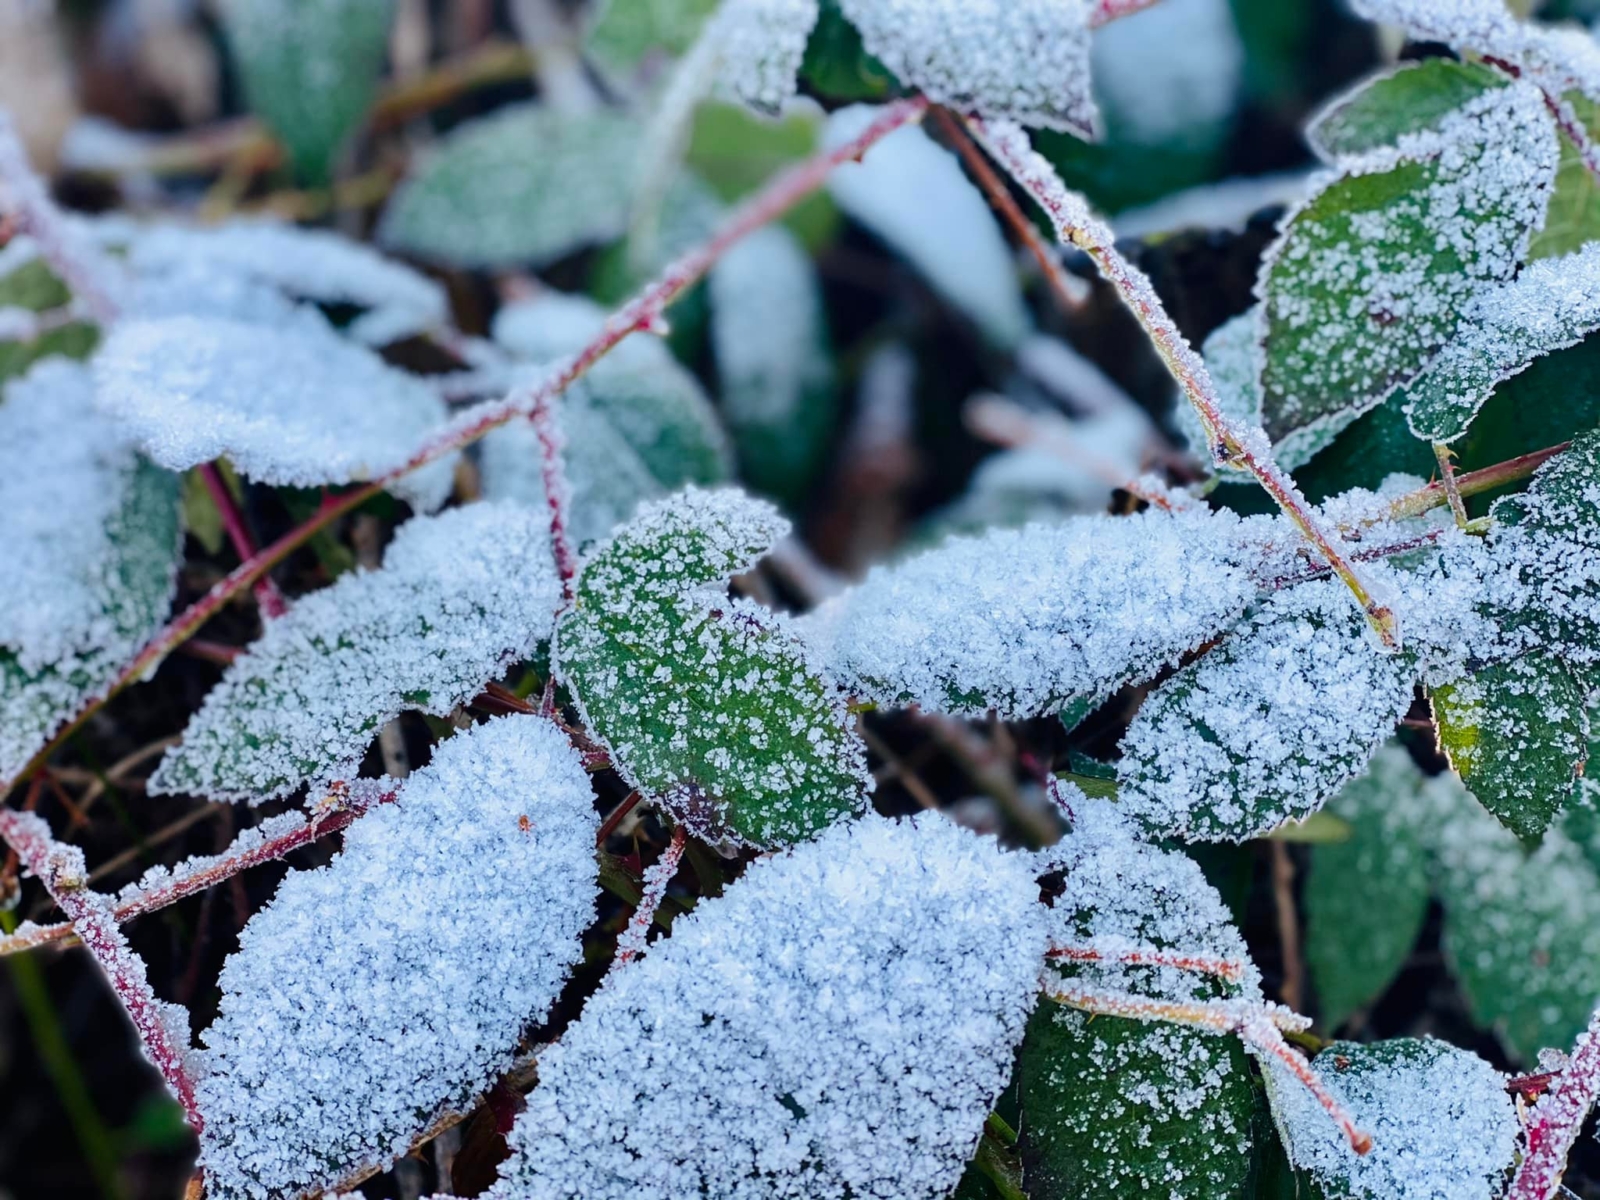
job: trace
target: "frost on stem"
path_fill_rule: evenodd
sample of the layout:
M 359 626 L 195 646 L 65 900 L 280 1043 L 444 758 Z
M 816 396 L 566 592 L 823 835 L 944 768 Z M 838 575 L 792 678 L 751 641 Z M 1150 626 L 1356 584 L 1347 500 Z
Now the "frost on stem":
M 383 724 L 402 711 L 417 709 L 442 717 L 477 694 L 483 685 L 548 637 L 560 596 L 543 513 L 508 504 L 481 503 L 404 524 L 388 549 L 383 570 L 353 572 L 327 588 L 304 597 L 230 666 L 185 731 L 183 742 L 165 755 L 150 783 L 153 794 L 180 793 L 256 803 L 344 773 L 359 758 Z
M 579 755 L 553 722 L 513 715 L 460 733 L 439 745 L 430 764 L 407 779 L 397 802 L 372 809 L 348 829 L 342 853 L 326 868 L 292 873 L 241 934 L 240 949 L 223 967 L 221 1013 L 205 1035 L 199 1098 L 207 1120 L 201 1155 L 209 1196 L 223 1200 L 289 1195 L 328 1186 L 364 1168 L 385 1169 L 440 1112 L 466 1107 L 508 1067 L 524 1029 L 543 1020 L 582 953 L 580 934 L 594 917 L 595 877 L 593 792 Z
M 1537 1103 L 1526 1123 L 1523 1159 L 1505 1194 L 1505 1200 L 1551 1200 L 1559 1194 L 1567 1159 L 1600 1093 L 1600 1012 L 1596 1013 L 1587 1030 L 1579 1036 L 1574 1050 L 1562 1068 L 1553 1087 Z
M 598 1200 L 696 1200 L 707 1195 L 736 1200 L 829 1200 L 878 1195 L 930 1200 L 950 1194 L 977 1144 L 990 1106 L 1005 1083 L 1037 983 L 1045 936 L 1030 862 L 933 815 L 898 823 L 873 816 L 831 829 L 814 842 L 756 862 L 721 898 L 703 902 L 639 962 L 611 976 L 559 1043 L 540 1057 L 540 1082 L 510 1137 L 513 1153 L 491 1193 L 498 1200 L 561 1200 L 578 1194 Z

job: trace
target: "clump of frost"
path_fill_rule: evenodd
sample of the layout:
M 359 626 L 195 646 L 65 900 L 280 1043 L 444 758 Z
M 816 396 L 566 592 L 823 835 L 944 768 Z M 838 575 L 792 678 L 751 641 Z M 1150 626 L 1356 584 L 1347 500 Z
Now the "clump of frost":
M 350 770 L 382 725 L 401 711 L 416 709 L 443 717 L 550 634 L 561 591 L 550 555 L 546 515 L 516 505 L 486 502 L 411 521 L 398 530 L 381 570 L 351 572 L 329 587 L 304 597 L 228 668 L 185 731 L 183 741 L 167 753 L 149 783 L 152 794 L 185 793 L 229 800 L 263 801 Z
M 1370 1134 L 1374 1146 L 1364 1157 L 1355 1155 L 1343 1134 L 1307 1090 L 1271 1059 L 1263 1064 L 1274 1118 L 1293 1163 L 1311 1174 L 1328 1200 L 1491 1200 L 1498 1195 L 1515 1156 L 1519 1134 L 1516 1111 L 1500 1073 L 1476 1055 L 1430 1038 L 1408 1038 L 1367 1046 L 1337 1042 L 1317 1056 L 1315 1065 L 1331 1093 L 1349 1109 L 1359 1127 Z
M 240 949 L 222 969 L 220 1016 L 206 1033 L 198 1098 L 206 1122 L 201 1155 L 209 1195 L 225 1200 L 292 1195 L 330 1185 L 361 1168 L 385 1169 L 439 1114 L 469 1105 L 509 1066 L 523 1029 L 542 1020 L 582 954 L 580 935 L 594 916 L 596 818 L 591 785 L 579 755 L 553 722 L 514 715 L 465 731 L 439 745 L 430 764 L 407 780 L 396 803 L 375 808 L 349 827 L 341 854 L 326 868 L 292 873 L 242 932 Z
M 775 115 L 794 94 L 806 46 L 820 13 L 818 0 L 726 0 L 707 25 L 703 37 L 714 40 L 720 88 L 759 111 Z
M 223 318 L 190 317 L 122 322 L 113 328 L 95 361 L 98 405 L 157 463 L 179 471 L 226 455 L 243 475 L 270 484 L 306 487 L 368 480 L 403 465 L 447 416 L 443 403 L 428 385 L 384 363 L 374 352 L 341 338 L 319 315 L 307 310 L 289 325 L 266 327 Z M 393 489 L 424 510 L 439 507 L 452 486 L 452 458 L 444 458 L 399 479 Z
M 1259 541 L 1272 522 L 1194 509 L 1171 514 L 1152 510 L 1128 518 L 1086 517 L 957 539 L 898 565 L 876 568 L 862 584 L 825 604 L 801 623 L 842 685 L 859 696 L 887 704 L 917 703 L 929 711 L 978 715 L 992 708 L 1007 719 L 1052 713 L 1074 697 L 1105 695 L 1124 683 L 1147 678 L 1228 626 L 1258 593 L 1254 570 L 1264 556 Z
M 628 1200 L 647 1195 L 656 1200 L 828 1200 L 872 1196 L 933 1200 L 951 1193 L 978 1142 L 986 1115 L 1007 1077 L 1033 1001 L 1045 935 L 1030 861 L 933 815 L 901 823 L 875 817 L 831 829 L 815 841 L 755 863 L 722 897 L 704 902 L 641 960 L 613 974 L 560 1042 L 540 1058 L 540 1083 L 510 1136 L 513 1154 L 490 1194 L 498 1200 Z

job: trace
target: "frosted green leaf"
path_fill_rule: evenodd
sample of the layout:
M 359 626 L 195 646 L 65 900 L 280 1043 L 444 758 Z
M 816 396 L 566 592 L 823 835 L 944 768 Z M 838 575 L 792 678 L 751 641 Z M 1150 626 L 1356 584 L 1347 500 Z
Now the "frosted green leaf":
M 746 481 L 756 489 L 791 501 L 798 498 L 822 464 L 838 410 L 830 346 L 821 290 L 813 265 L 794 235 L 779 227 L 768 227 L 739 242 L 716 266 L 708 279 L 713 312 L 711 333 L 720 388 L 721 411 L 729 424 Z
M 634 116 L 612 111 L 573 113 L 526 104 L 510 106 L 453 130 L 411 173 L 390 200 L 378 233 L 380 241 L 396 249 L 434 262 L 461 267 L 542 266 L 585 247 L 619 238 L 628 228 L 640 123 Z
M 1316 811 L 1348 779 L 1362 771 L 1410 705 L 1417 671 L 1404 655 L 1386 653 L 1376 644 L 1342 582 L 1331 580 L 1278 592 L 1219 646 L 1150 693 L 1125 735 L 1119 773 L 1121 805 L 1152 835 L 1207 841 L 1244 841 Z
M 1487 668 L 1431 693 L 1440 745 L 1472 794 L 1521 839 L 1534 840 L 1542 835 L 1573 793 L 1587 757 L 1589 726 L 1585 687 L 1565 664 L 1552 656 L 1534 654 Z
M 659 498 L 684 485 L 721 483 L 730 473 L 728 442 L 697 379 L 679 364 L 658 338 L 639 332 L 625 340 L 560 397 L 557 413 L 566 442 L 562 457 L 571 489 L 569 533 L 579 546 L 605 537 L 647 500 Z M 602 328 L 606 311 L 586 298 L 548 291 L 531 301 L 502 308 L 494 324 L 495 339 L 529 364 L 544 365 L 580 349 Z M 538 436 L 529 422 L 514 422 L 491 433 L 482 443 L 482 474 L 485 497 L 514 500 L 547 512 Z
M 987 1113 L 1005 1084 L 1038 984 L 1045 935 L 1031 862 L 932 814 L 896 823 L 874 816 L 833 827 L 813 842 L 757 859 L 722 896 L 701 902 L 640 960 L 612 973 L 560 1040 L 539 1057 L 539 1081 L 508 1139 L 512 1153 L 487 1196 L 495 1200 L 863 1200 L 941 1200 L 952 1193 L 979 1143 Z
M 1305 134 L 1316 152 L 1329 162 L 1345 157 L 1363 154 L 1396 144 L 1403 136 L 1438 128 L 1445 118 L 1471 100 L 1507 84 L 1505 75 L 1481 64 L 1432 58 L 1387 69 L 1337 98 L 1312 119 Z
M 251 108 L 284 144 L 298 172 L 311 182 L 324 182 L 331 174 L 339 154 L 353 130 L 362 123 L 374 99 L 388 50 L 388 33 L 394 11 L 393 0 L 226 0 L 220 5 L 224 32 Z
M 581 934 L 595 916 L 597 819 L 592 788 L 578 752 L 554 722 L 515 715 L 464 731 L 440 744 L 429 764 L 400 784 L 397 801 L 376 805 L 350 826 L 341 853 L 326 867 L 289 873 L 271 902 L 250 920 L 222 971 L 220 1015 L 204 1035 L 198 1098 L 206 1123 L 200 1146 L 209 1195 L 227 1200 L 317 1192 L 364 1168 L 384 1170 L 444 1111 L 464 1111 L 507 1070 L 525 1028 L 544 1022 L 569 973 L 583 958 Z
M 1464 307 L 1484 286 L 1510 279 L 1525 256 L 1530 232 L 1542 223 L 1557 162 L 1556 134 L 1536 88 L 1520 83 L 1480 96 L 1448 116 L 1434 130 L 1404 135 L 1395 146 L 1352 161 L 1285 220 L 1282 234 L 1268 254 L 1258 289 L 1262 299 L 1264 424 L 1274 441 L 1290 431 L 1321 427 L 1335 433 L 1418 373 L 1452 337 L 1464 318 Z
M 917 127 L 904 127 L 879 142 L 858 162 L 842 164 L 829 176 L 828 190 L 841 209 L 909 262 L 941 297 L 966 315 L 998 348 L 1014 349 L 1029 332 L 1031 321 L 1023 300 L 1014 259 L 990 206 L 962 171 L 955 157 Z M 860 134 L 878 114 L 874 107 L 857 105 L 831 113 L 823 140 L 831 149 Z
M 1534 235 L 1529 250 L 1530 260 L 1569 254 L 1600 238 L 1600 183 L 1585 164 L 1581 150 L 1563 131 L 1560 140 L 1560 160 L 1554 189 L 1543 228 Z M 1600 137 L 1600 105 L 1576 90 L 1562 96 L 1588 133 L 1591 142 Z
M 726 578 L 749 568 L 788 528 L 772 507 L 734 492 L 691 489 L 643 507 L 630 523 L 586 558 L 574 605 L 559 622 L 554 648 L 556 671 L 572 690 L 587 727 L 607 747 L 614 765 L 629 783 L 662 804 L 694 832 L 711 840 L 768 847 L 802 840 L 864 809 L 869 785 L 862 747 L 846 710 L 804 643 L 777 614 L 726 595 Z
M 1468 305 L 1456 333 L 1432 364 L 1405 389 L 1404 405 L 1413 434 L 1431 442 L 1450 442 L 1460 437 L 1499 384 L 1529 368 L 1539 357 L 1575 344 L 1600 327 L 1600 243 L 1592 243 L 1574 254 L 1539 260 L 1528 265 L 1514 281 L 1487 288 Z
M 549 548 L 547 515 L 517 505 L 485 502 L 406 522 L 396 534 L 381 570 L 354 572 L 296 602 L 288 614 L 269 623 L 262 637 L 231 664 L 149 782 L 152 794 L 185 793 L 221 800 L 261 802 L 352 771 L 382 725 L 404 710 L 446 716 L 549 636 L 561 593 Z
M 598 14 L 587 40 L 588 51 L 605 70 L 619 76 L 632 74 L 654 54 L 676 57 L 686 53 L 694 43 L 709 17 L 717 8 L 718 0 L 607 0 L 598 6 Z
M 302 487 L 365 481 L 406 464 L 428 435 L 444 425 L 448 412 L 435 390 L 419 379 L 386 364 L 375 352 L 341 337 L 314 311 L 306 310 L 282 326 L 266 327 L 232 319 L 184 316 L 118 323 L 95 358 L 96 404 L 156 462 L 177 472 L 225 456 L 242 476 L 267 483 Z M 390 489 L 423 510 L 439 507 L 453 487 L 453 457 L 446 457 L 395 480 Z
M 26 236 L 15 236 L 0 255 L 0 384 L 27 371 L 36 362 L 55 354 L 80 360 L 87 357 L 99 339 L 98 328 L 78 319 L 40 332 L 36 327 L 35 314 L 66 309 L 73 300 L 67 288 L 34 251 Z
M 1372 1136 L 1372 1150 L 1357 1157 L 1343 1134 L 1312 1097 L 1275 1062 L 1267 1065 L 1265 1075 L 1275 1121 L 1294 1165 L 1312 1176 L 1324 1200 L 1496 1200 L 1514 1164 L 1521 1129 L 1502 1074 L 1476 1055 L 1431 1038 L 1406 1038 L 1365 1045 L 1338 1041 L 1317 1055 L 1315 1066 L 1331 1093 L 1347 1107 L 1359 1127 Z
M 809 38 L 819 16 L 818 0 L 725 0 L 707 27 L 706 37 L 714 43 L 721 89 L 758 111 L 775 116 L 796 93 L 798 77 Z
M 1569 1047 L 1588 1022 L 1600 992 L 1600 876 L 1590 855 L 1557 823 L 1532 851 L 1481 807 L 1452 778 L 1437 787 L 1450 806 L 1438 826 L 1439 894 L 1445 911 L 1444 949 L 1476 1023 L 1494 1030 L 1510 1054 L 1525 1065 L 1535 1062 L 1540 1049 Z
M 1350 832 L 1347 840 L 1319 845 L 1313 851 L 1303 897 L 1306 915 L 1306 958 L 1318 999 L 1322 1026 L 1336 1030 L 1355 1012 L 1374 1002 L 1389 988 L 1410 955 L 1426 915 L 1430 893 L 1429 867 L 1423 835 L 1432 813 L 1423 796 L 1424 777 L 1403 749 L 1393 744 L 1378 753 L 1366 774 L 1348 783 L 1324 810 L 1344 820 Z

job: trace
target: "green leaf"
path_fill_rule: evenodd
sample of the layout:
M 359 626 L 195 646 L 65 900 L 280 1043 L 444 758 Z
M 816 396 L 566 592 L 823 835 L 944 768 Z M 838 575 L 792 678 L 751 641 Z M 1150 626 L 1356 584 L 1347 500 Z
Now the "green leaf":
M 806 47 L 800 75 L 819 95 L 839 103 L 869 102 L 883 100 L 900 86 L 890 71 L 878 60 L 865 51 L 860 34 L 840 10 L 838 0 L 821 0 L 819 18 Z
M 0 340 L 0 382 L 22 375 L 36 362 L 53 355 L 82 360 L 89 357 L 99 340 L 98 328 L 86 322 L 71 321 L 28 341 Z M 34 258 L 24 261 L 0 277 L 0 308 L 18 308 L 38 314 L 71 304 L 71 293 L 42 259 Z
M 1544 227 L 1534 234 L 1528 253 L 1530 261 L 1575 252 L 1586 243 L 1600 238 L 1600 183 L 1584 163 L 1582 151 L 1562 132 L 1560 143 L 1560 161 Z M 1600 105 L 1579 91 L 1570 91 L 1563 97 L 1573 108 L 1592 139 L 1600 137 Z
M 557 672 L 571 688 L 587 726 L 606 747 L 622 776 L 705 839 L 766 847 L 800 841 L 865 808 L 865 755 L 845 707 L 812 662 L 804 644 L 778 616 L 746 601 L 728 600 L 722 584 L 730 575 L 748 569 L 787 528 L 774 509 L 734 492 L 691 489 L 642 509 L 637 517 L 585 561 L 573 606 L 558 623 L 554 657 Z
M 724 202 L 733 203 L 758 190 L 785 167 L 816 152 L 821 126 L 816 112 L 808 107 L 794 108 L 778 119 L 764 118 L 741 105 L 707 102 L 696 108 L 686 164 Z M 785 215 L 782 223 L 812 249 L 822 246 L 836 233 L 840 215 L 824 191 L 813 192 Z
M 709 16 L 718 8 L 718 0 L 605 0 L 587 40 L 587 48 L 598 64 L 613 75 L 624 76 L 634 74 L 654 53 L 676 58 L 687 52 L 694 43 Z
M 388 34 L 394 11 L 393 0 L 226 0 L 221 7 L 225 35 L 240 74 L 250 109 L 261 117 L 283 143 L 299 176 L 313 184 L 327 181 L 351 132 L 362 123 L 375 97 L 388 49 Z
M 1524 257 L 1529 233 L 1542 222 L 1557 155 L 1554 131 L 1536 92 L 1507 88 L 1473 102 L 1409 148 L 1410 157 L 1382 152 L 1356 162 L 1291 215 L 1267 259 L 1259 289 L 1264 301 L 1263 423 L 1275 441 L 1289 431 L 1323 428 L 1336 432 L 1419 372 L 1457 331 L 1465 303 L 1485 285 L 1511 278 Z
M 1245 1054 L 1237 1039 L 1175 1026 L 1111 1017 L 1094 1017 L 1043 999 L 1029 1022 L 1018 1066 L 1024 1117 L 1021 1128 L 1024 1185 L 1031 1200 L 1119 1200 L 1140 1194 L 1181 1200 L 1229 1200 L 1240 1195 L 1252 1171 L 1254 1093 Z
M 1491 666 L 1431 693 L 1441 748 L 1472 794 L 1498 819 L 1521 838 L 1530 842 L 1542 836 L 1575 789 L 1587 757 L 1589 721 L 1585 704 L 1586 688 L 1566 665 L 1552 656 L 1538 654 Z
M 511 106 L 455 129 L 410 175 L 391 199 L 378 237 L 391 247 L 443 264 L 466 267 L 542 266 L 587 246 L 615 239 L 627 231 L 641 125 L 634 116 L 614 111 L 572 114 L 525 103 Z
M 1420 827 L 1428 809 L 1422 798 L 1423 777 L 1404 749 L 1391 745 L 1377 755 L 1367 773 L 1348 784 L 1324 811 L 1346 820 L 1351 834 L 1346 841 L 1316 846 L 1302 896 L 1307 919 L 1306 958 L 1319 1001 L 1322 1023 L 1331 1030 L 1340 1027 L 1352 1013 L 1374 1002 L 1389 988 L 1410 955 L 1426 915 L 1430 894 L 1427 852 Z
M 1403 136 L 1437 128 L 1445 117 L 1486 92 L 1507 86 L 1506 76 L 1486 66 L 1433 57 L 1420 62 L 1402 64 L 1366 80 L 1333 101 L 1311 120 L 1305 135 L 1315 151 L 1329 161 L 1345 156 L 1357 155 L 1393 145 Z

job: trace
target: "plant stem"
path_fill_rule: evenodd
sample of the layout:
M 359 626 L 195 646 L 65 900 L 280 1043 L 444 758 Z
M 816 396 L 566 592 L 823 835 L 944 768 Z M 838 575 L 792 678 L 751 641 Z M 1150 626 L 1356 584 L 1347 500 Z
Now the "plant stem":
M 1131 966 L 1161 966 L 1213 976 L 1233 982 L 1239 982 L 1244 976 L 1244 964 L 1236 960 L 1190 955 L 1177 952 L 1138 948 L 1124 949 L 1103 949 L 1090 945 L 1054 946 L 1046 951 L 1047 958 L 1072 962 L 1103 962 L 1110 961 Z
M 1146 9 L 1159 2 L 1159 0 L 1098 0 L 1089 17 L 1090 28 L 1097 28 L 1110 22 Z
M 221 518 L 228 536 L 241 560 L 249 560 L 258 553 L 258 547 L 216 463 L 204 463 L 197 468 L 199 475 Z M 270 618 L 280 617 L 287 612 L 287 603 L 269 574 L 264 574 L 254 583 L 254 592 L 263 614 Z
M 100 693 L 90 699 L 4 789 L 29 776 L 111 699 L 149 673 L 174 649 L 193 635 L 235 596 L 340 517 L 349 514 L 403 476 L 472 443 L 511 420 L 529 415 L 544 398 L 557 396 L 631 333 L 659 329 L 665 309 L 702 277 L 729 248 L 750 233 L 782 215 L 816 189 L 837 165 L 856 159 L 889 134 L 920 119 L 928 102 L 914 98 L 891 103 L 860 135 L 840 147 L 789 168 L 738 208 L 712 239 L 685 254 L 613 316 L 585 348 L 550 371 L 538 384 L 465 412 L 427 440 L 407 461 L 360 487 L 325 499 L 315 514 L 249 558 L 156 635 Z
M 644 871 L 642 893 L 634 914 L 618 941 L 612 971 L 622 967 L 637 958 L 645 950 L 647 935 L 664 898 L 668 884 L 677 871 L 687 846 L 687 828 L 680 824 L 674 828 L 671 841 L 658 860 Z
M 1214 456 L 1250 471 L 1350 589 L 1385 646 L 1396 650 L 1400 644 L 1395 613 L 1376 599 L 1354 567 L 1337 529 L 1325 528 L 1290 478 L 1273 460 L 1270 443 L 1260 427 L 1238 429 L 1227 419 L 1206 366 L 1168 316 L 1148 279 L 1116 252 L 1113 232 L 1091 213 L 1082 199 L 1067 190 L 1051 165 L 1033 150 L 1023 129 L 1008 122 L 987 123 L 968 117 L 968 126 L 988 151 L 1037 202 L 1052 221 L 1062 242 L 1085 250 L 1146 331 L 1158 353 L 1200 417 Z
M 1587 1030 L 1579 1036 L 1572 1055 L 1550 1089 L 1533 1108 L 1526 1126 L 1524 1156 L 1505 1194 L 1505 1200 L 1549 1200 L 1558 1194 L 1569 1154 L 1600 1092 L 1600 1011 L 1595 1013 Z
M 1493 490 L 1531 477 L 1538 468 L 1570 447 L 1570 442 L 1562 443 L 1536 451 L 1475 471 L 1455 476 L 1454 481 L 1457 492 L 1462 498 Z M 1382 520 L 1396 521 L 1420 515 L 1448 501 L 1447 488 L 1443 481 L 1437 481 L 1398 498 L 1384 511 Z
M 548 509 L 552 552 L 562 585 L 562 611 L 570 608 L 575 598 L 574 584 L 578 569 L 577 557 L 570 538 L 568 515 L 571 497 L 571 488 L 564 469 L 565 435 L 557 414 L 558 395 L 541 395 L 529 416 L 539 445 L 542 484 Z
M 1453 454 L 1449 447 L 1442 443 L 1433 443 L 1433 450 L 1440 469 L 1440 480 L 1458 528 L 1465 528 L 1469 522 L 1463 498 L 1456 479 L 1453 462 Z

